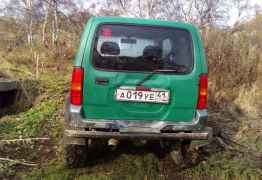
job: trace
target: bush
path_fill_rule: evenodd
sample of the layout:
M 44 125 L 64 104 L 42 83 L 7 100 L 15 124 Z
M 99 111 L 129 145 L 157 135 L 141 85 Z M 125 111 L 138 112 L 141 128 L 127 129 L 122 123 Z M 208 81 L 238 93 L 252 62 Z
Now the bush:
M 202 35 L 204 42 L 209 69 L 209 82 L 210 98 L 209 98 L 211 107 L 226 108 L 230 104 L 231 106 L 235 102 L 240 103 L 239 98 L 243 100 L 246 99 L 240 96 L 246 93 L 243 92 L 250 92 L 252 88 L 253 88 L 259 84 L 259 78 L 262 74 L 261 65 L 262 67 L 262 56 L 259 54 L 262 50 L 262 40 L 261 33 L 255 33 L 262 28 L 261 24 L 262 20 L 258 18 L 250 22 L 257 25 L 250 29 L 250 26 L 246 25 L 241 25 L 240 31 L 231 31 L 212 28 L 203 30 Z M 253 95 L 253 99 L 258 98 Z

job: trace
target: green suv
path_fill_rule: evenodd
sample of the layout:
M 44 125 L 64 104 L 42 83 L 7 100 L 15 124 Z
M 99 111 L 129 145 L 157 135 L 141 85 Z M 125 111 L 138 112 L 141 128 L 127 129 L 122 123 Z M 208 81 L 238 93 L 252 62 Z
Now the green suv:
M 209 140 L 212 136 L 212 129 L 204 126 L 207 120 L 207 66 L 204 51 L 198 31 L 193 25 L 180 22 L 113 17 L 91 17 L 88 22 L 82 35 L 80 47 L 77 54 L 72 75 L 70 94 L 67 100 L 65 118 L 65 158 L 67 165 L 77 166 L 80 161 L 85 161 L 88 157 L 88 147 L 91 143 L 108 141 L 109 146 L 116 146 L 119 140 L 131 140 L 135 139 L 151 141 L 166 142 L 161 144 L 170 144 L 166 146 L 171 150 L 180 152 L 186 149 L 192 140 Z

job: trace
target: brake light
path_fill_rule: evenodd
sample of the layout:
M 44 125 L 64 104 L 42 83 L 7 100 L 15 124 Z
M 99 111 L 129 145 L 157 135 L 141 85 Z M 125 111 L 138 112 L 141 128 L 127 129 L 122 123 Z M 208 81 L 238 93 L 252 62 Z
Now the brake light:
M 197 106 L 197 109 L 206 109 L 207 107 L 207 94 L 208 82 L 208 78 L 206 74 L 202 74 L 200 75 L 199 84 L 199 94 Z
M 71 87 L 70 92 L 70 100 L 71 104 L 76 105 L 81 105 L 82 103 L 82 98 L 83 82 L 83 78 L 84 72 L 82 68 L 78 67 L 74 67 L 72 75 Z

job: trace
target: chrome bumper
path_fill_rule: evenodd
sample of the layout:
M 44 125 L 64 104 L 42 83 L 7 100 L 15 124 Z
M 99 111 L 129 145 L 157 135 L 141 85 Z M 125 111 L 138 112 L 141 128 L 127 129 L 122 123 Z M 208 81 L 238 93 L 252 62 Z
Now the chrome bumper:
M 67 127 L 68 127 L 65 131 L 65 136 L 71 138 L 74 143 L 82 138 L 105 138 L 128 139 L 144 139 L 148 140 L 161 139 L 175 139 L 206 140 L 211 140 L 213 135 L 212 134 L 212 128 L 205 127 L 205 123 L 207 120 L 207 110 L 197 110 L 195 117 L 192 121 L 188 122 L 181 122 L 159 121 L 141 121 L 133 120 L 135 121 L 125 120 L 108 120 L 86 119 L 82 119 L 80 106 L 69 106 L 68 115 L 66 119 Z
M 212 138 L 212 129 L 210 128 L 206 128 L 206 129 L 200 132 L 187 132 L 167 133 L 149 133 L 141 132 L 135 133 L 125 132 L 111 132 L 97 131 L 69 130 L 65 130 L 65 133 L 66 137 L 75 138 L 90 138 L 95 139 L 104 138 L 111 139 L 109 138 L 122 139 L 142 139 L 149 140 L 166 139 L 173 140 L 177 139 L 182 140 L 211 140 Z
M 193 120 L 189 122 L 182 122 L 160 121 L 152 121 L 130 120 L 111 120 L 83 119 L 81 115 L 81 106 L 68 105 L 66 113 L 68 113 L 66 120 L 70 127 L 79 129 L 83 128 L 100 129 L 116 129 L 123 132 L 160 132 L 164 130 L 179 131 L 191 131 L 196 130 L 198 131 L 203 129 L 207 120 L 208 115 L 207 110 L 197 110 L 195 116 Z
M 87 119 L 83 119 L 81 115 L 81 106 L 77 106 L 69 105 L 67 110 L 68 116 L 67 114 L 66 122 L 69 128 L 65 130 L 65 135 L 69 137 L 73 137 L 104 138 L 110 138 L 127 139 L 132 138 L 155 139 L 163 138 L 166 139 L 209 139 L 212 135 L 212 129 L 206 130 L 204 129 L 207 118 L 207 110 L 197 110 L 195 117 L 192 121 L 188 122 L 182 122 L 160 121 L 149 121 L 127 120 L 107 120 Z M 173 132 L 171 133 L 164 133 L 166 132 Z

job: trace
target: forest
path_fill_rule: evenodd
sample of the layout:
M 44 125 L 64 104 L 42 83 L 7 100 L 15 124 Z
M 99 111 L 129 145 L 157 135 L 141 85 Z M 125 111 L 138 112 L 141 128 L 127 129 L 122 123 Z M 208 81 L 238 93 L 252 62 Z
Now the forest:
M 6 107 L 0 105 L 0 179 L 89 179 L 99 180 L 106 179 L 110 180 L 125 179 L 161 180 L 186 179 L 262 179 L 262 126 L 261 122 L 262 96 L 262 25 L 262 2 L 252 3 L 248 0 L 190 0 L 186 1 L 178 0 L 100 0 L 96 1 L 72 0 L 7 0 L 0 3 L 0 79 L 9 79 L 17 82 L 17 90 L 15 94 L 5 94 L 12 103 Z M 69 91 L 71 74 L 75 55 L 83 29 L 88 20 L 91 16 L 116 16 L 133 17 L 188 22 L 198 27 L 203 41 L 209 70 L 208 104 L 209 116 L 208 123 L 214 130 L 214 141 L 207 143 L 194 142 L 189 150 L 191 159 L 188 166 L 182 168 L 173 166 L 169 158 L 160 158 L 147 147 L 138 142 L 133 144 L 123 143 L 113 152 L 103 152 L 85 167 L 77 169 L 71 169 L 64 166 L 62 145 L 65 98 Z M 231 9 L 235 9 L 233 23 L 228 23 L 232 17 Z

